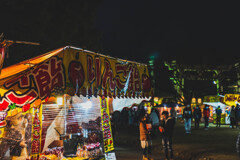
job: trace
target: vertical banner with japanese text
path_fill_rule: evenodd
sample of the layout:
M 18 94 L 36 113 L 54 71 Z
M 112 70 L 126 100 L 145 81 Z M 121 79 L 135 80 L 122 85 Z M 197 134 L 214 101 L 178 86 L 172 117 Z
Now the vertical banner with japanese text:
M 103 135 L 104 149 L 105 153 L 109 152 L 110 151 L 114 150 L 113 139 L 112 135 L 111 126 L 109 111 L 108 102 L 107 98 L 104 97 L 104 95 L 101 99 L 100 97 L 101 114 L 101 118 Z
M 31 154 L 33 155 L 31 155 L 33 159 L 36 158 L 38 159 L 39 157 L 40 152 L 41 154 L 41 137 L 42 133 L 41 135 L 42 129 L 41 130 L 42 126 L 42 105 L 38 106 L 40 107 L 34 108 L 33 109 L 33 116 L 32 121 L 33 119 L 32 128 L 32 139 Z

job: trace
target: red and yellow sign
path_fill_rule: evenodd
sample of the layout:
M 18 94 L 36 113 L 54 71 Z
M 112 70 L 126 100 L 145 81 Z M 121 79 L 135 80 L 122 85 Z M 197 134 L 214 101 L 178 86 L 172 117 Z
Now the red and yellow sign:
M 152 92 L 151 83 L 148 70 L 147 65 L 134 62 L 130 62 L 116 59 L 91 52 L 68 47 L 61 50 L 53 56 L 46 56 L 40 57 L 27 61 L 28 64 L 35 63 L 20 73 L 11 73 L 8 78 L 4 72 L 0 80 L 1 87 L 0 92 L 2 98 L 0 102 L 0 111 L 4 111 L 8 109 L 8 106 L 14 103 L 18 106 L 22 107 L 26 103 L 32 103 L 37 99 L 44 99 L 53 95 L 73 94 L 88 96 L 98 96 L 113 97 L 150 97 Z M 2 71 L 11 71 L 7 68 Z M 15 69 L 18 70 L 18 65 L 16 65 Z M 15 70 L 12 67 L 11 70 Z
M 235 107 L 236 104 L 237 103 L 235 102 L 240 103 L 240 95 L 238 94 L 225 94 L 224 99 L 224 103 L 230 106 L 234 105 Z
M 114 150 L 113 141 L 112 133 L 111 129 L 111 125 L 109 111 L 108 102 L 106 98 L 105 97 L 101 97 L 103 98 L 100 98 L 101 114 L 102 123 L 103 139 L 104 147 L 104 151 L 107 152 Z

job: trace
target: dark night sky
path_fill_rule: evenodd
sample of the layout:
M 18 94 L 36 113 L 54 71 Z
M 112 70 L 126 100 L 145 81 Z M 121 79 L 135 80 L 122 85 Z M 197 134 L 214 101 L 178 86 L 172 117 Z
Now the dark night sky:
M 199 1 L 191 0 L 175 0 L 171 1 L 153 0 L 92 0 L 87 1 L 83 0 L 71 0 L 67 3 L 63 0 L 40 1 L 18 0 L 7 1 L 3 0 L 0 6 L 1 21 L 0 32 L 4 32 L 7 39 L 40 42 L 42 46 L 36 47 L 20 45 L 22 48 L 13 49 L 16 45 L 10 47 L 10 57 L 22 56 L 16 59 L 23 60 L 22 57 L 29 58 L 46 52 L 67 45 L 72 45 L 115 57 L 147 63 L 150 55 L 157 55 L 158 60 L 164 60 L 168 58 L 177 58 L 180 62 L 197 63 L 231 63 L 239 57 L 240 47 L 240 24 L 239 20 L 240 14 L 240 2 L 236 0 L 227 1 L 225 0 L 203 0 Z M 16 63 L 16 60 L 7 59 L 6 63 Z M 29 48 L 35 48 L 27 54 Z
M 163 84 L 162 88 L 158 85 L 159 90 L 167 91 L 169 87 L 165 84 L 169 80 L 161 62 L 172 58 L 177 59 L 177 63 L 203 64 L 225 64 L 234 63 L 239 59 L 240 47 L 240 1 L 234 0 L 203 0 L 199 1 L 193 0 L 186 1 L 186 0 L 113 0 L 69 0 L 66 4 L 65 0 L 38 1 L 22 0 L 2 0 L 0 4 L 0 13 L 1 17 L 0 32 L 4 32 L 7 39 L 42 43 L 40 46 L 18 45 L 12 45 L 9 49 L 10 58 L 5 59 L 4 66 L 5 67 L 61 47 L 67 45 L 71 45 L 115 57 L 139 62 L 148 63 L 149 58 L 152 54 L 156 56 L 156 66 L 159 71 L 156 76 L 160 79 L 156 84 Z
M 159 59 L 164 59 L 168 57 L 175 57 L 181 61 L 193 63 L 215 63 L 220 64 L 227 63 L 231 63 L 239 57 L 240 47 L 240 24 L 239 20 L 240 14 L 240 2 L 235 0 L 229 1 L 214 0 L 208 1 L 165 1 L 153 0 L 149 1 L 143 0 L 105 0 L 98 13 L 97 26 L 103 34 L 103 53 L 111 55 L 116 57 L 145 62 L 148 60 L 149 55 L 157 54 Z

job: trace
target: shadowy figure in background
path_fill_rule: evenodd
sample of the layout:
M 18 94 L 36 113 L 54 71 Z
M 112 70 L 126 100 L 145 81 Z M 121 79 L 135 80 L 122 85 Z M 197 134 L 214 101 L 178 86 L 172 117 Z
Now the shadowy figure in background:
M 128 113 L 128 117 L 129 123 L 128 121 L 129 126 L 133 126 L 134 118 L 134 116 L 132 108 L 129 108 Z
M 114 124 L 115 132 L 117 134 L 118 134 L 121 123 L 121 112 L 119 111 L 114 111 L 112 115 L 112 120 Z
M 209 124 L 210 110 L 208 105 L 205 105 L 205 107 L 203 111 L 204 118 L 205 122 L 205 130 L 208 130 Z
M 239 104 L 236 104 L 235 113 L 235 118 L 236 128 L 239 128 L 238 124 L 240 119 L 240 108 Z
M 217 109 L 216 107 L 216 127 L 220 127 L 221 123 L 221 118 L 222 110 L 219 105 Z
M 191 126 L 192 112 L 191 106 L 189 104 L 184 108 L 183 112 L 183 116 L 185 129 L 186 133 L 191 133 Z
M 153 108 L 152 107 L 151 112 L 149 117 L 150 119 L 150 121 L 152 125 L 152 132 L 151 137 L 154 138 L 155 138 L 156 135 L 158 131 L 159 123 L 159 114 L 157 110 Z
M 228 118 L 230 118 L 230 128 L 234 129 L 235 121 L 235 109 L 234 104 L 232 107 L 231 105 L 231 110 Z
M 199 129 L 199 124 L 202 117 L 202 113 L 200 107 L 199 109 L 199 105 L 197 105 L 193 112 L 193 116 L 195 121 L 195 129 Z
M 236 143 L 236 152 L 237 150 L 238 159 L 240 160 L 240 132 L 239 132 Z
M 168 152 L 170 152 L 170 159 L 173 159 L 173 154 L 172 143 L 172 139 L 173 133 L 175 122 L 173 117 L 169 116 L 169 115 L 168 111 L 163 111 L 162 113 L 163 119 L 159 128 L 159 129 L 162 134 L 162 142 L 165 153 L 166 160 L 167 159 L 169 159 L 169 155 Z
M 174 107 L 171 107 L 170 112 L 170 116 L 173 117 L 173 118 L 176 123 L 177 117 L 177 113 Z

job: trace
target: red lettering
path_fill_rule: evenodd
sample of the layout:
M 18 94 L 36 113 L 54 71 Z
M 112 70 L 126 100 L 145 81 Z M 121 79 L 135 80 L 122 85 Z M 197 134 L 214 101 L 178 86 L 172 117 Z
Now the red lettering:
M 105 130 L 104 133 L 104 139 L 108 139 L 112 138 L 110 130 Z
M 96 87 L 99 87 L 101 84 L 101 65 L 100 58 L 99 57 L 95 57 L 95 61 L 96 73 Z
M 18 96 L 19 95 L 17 95 L 12 91 L 6 94 L 6 98 L 8 98 L 12 103 L 16 103 L 17 104 L 15 105 L 22 106 L 27 102 L 33 102 L 36 98 L 37 96 L 37 92 L 36 91 L 32 89 L 33 90 L 31 90 L 28 92 Z
M 134 79 L 134 83 L 133 81 L 134 85 L 134 91 L 140 91 L 140 80 L 139 71 L 136 65 L 134 68 L 134 77 L 133 75 Z
M 102 86 L 104 90 L 107 89 L 107 84 L 109 85 L 109 89 L 112 91 L 114 90 L 115 86 L 114 78 L 113 76 L 113 72 L 109 62 L 106 60 L 105 59 L 105 64 L 104 62 L 105 67 L 103 75 L 103 79 Z
M 76 61 L 72 61 L 69 66 L 69 78 L 75 89 L 76 88 L 77 88 L 78 85 L 78 89 L 81 88 L 84 82 L 85 78 L 84 70 L 82 65 L 81 63 Z
M 87 65 L 88 69 L 87 67 L 88 73 L 87 71 L 88 79 L 89 83 L 92 84 L 95 79 L 95 72 L 93 66 L 93 60 L 91 56 L 87 56 L 88 67 Z
M 121 78 L 126 79 L 127 75 L 126 65 L 118 64 L 115 65 L 117 75 L 115 79 L 116 83 L 116 85 L 120 91 L 121 90 L 124 88 L 125 84 L 126 81 L 121 81 L 120 74 L 123 74 L 123 77 Z
M 48 71 L 48 67 L 45 63 L 44 65 L 42 65 L 38 68 L 33 71 L 36 75 L 34 76 L 35 80 L 35 81 L 37 84 L 38 89 L 39 93 L 39 97 L 41 98 L 45 98 L 44 97 L 49 95 L 50 93 L 50 83 L 51 81 L 50 76 Z
M 107 120 L 103 123 L 108 123 L 102 127 L 105 129 L 105 130 L 110 128 L 109 123 L 108 125 L 109 121 Z
M 0 103 L 0 111 L 5 111 L 3 110 L 7 109 L 10 104 L 4 97 Z
M 40 144 L 39 140 L 33 140 L 32 143 L 32 153 L 39 153 L 39 150 Z

